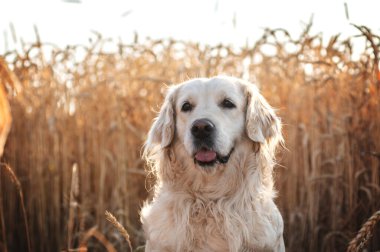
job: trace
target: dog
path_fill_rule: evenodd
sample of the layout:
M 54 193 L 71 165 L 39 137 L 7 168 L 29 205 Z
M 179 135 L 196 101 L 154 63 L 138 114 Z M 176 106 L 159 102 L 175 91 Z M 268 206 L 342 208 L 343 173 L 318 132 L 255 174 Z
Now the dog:
M 283 236 L 283 219 L 273 200 L 275 196 L 274 183 L 272 174 L 275 163 L 275 149 L 283 140 L 280 120 L 254 84 L 234 77 L 219 76 L 211 78 L 198 78 L 170 87 L 158 115 L 149 131 L 143 154 L 156 177 L 152 202 L 144 204 L 141 211 L 141 219 L 146 239 L 146 251 L 168 252 L 253 251 L 285 251 Z

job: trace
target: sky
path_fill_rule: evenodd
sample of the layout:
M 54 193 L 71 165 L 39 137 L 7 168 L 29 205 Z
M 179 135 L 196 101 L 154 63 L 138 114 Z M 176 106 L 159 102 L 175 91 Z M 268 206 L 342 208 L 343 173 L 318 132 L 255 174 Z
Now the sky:
M 192 0 L 50 0 L 3 0 L 0 11 L 0 54 L 12 49 L 21 47 L 20 38 L 26 42 L 34 42 L 35 38 L 34 26 L 36 26 L 42 41 L 52 43 L 62 47 L 67 45 L 88 43 L 89 38 L 94 36 L 94 30 L 106 37 L 117 39 L 121 38 L 125 42 L 131 42 L 135 32 L 142 38 L 149 37 L 157 39 L 169 38 L 212 44 L 224 43 L 234 45 L 238 47 L 248 43 L 254 43 L 262 34 L 264 28 L 285 28 L 295 37 L 301 32 L 313 15 L 313 26 L 312 31 L 317 33 L 322 32 L 325 38 L 340 33 L 345 37 L 359 33 L 350 23 L 369 26 L 375 33 L 380 33 L 380 0 L 321 0 L 317 1 L 303 0 Z M 346 2 L 348 9 L 348 19 L 344 7 Z

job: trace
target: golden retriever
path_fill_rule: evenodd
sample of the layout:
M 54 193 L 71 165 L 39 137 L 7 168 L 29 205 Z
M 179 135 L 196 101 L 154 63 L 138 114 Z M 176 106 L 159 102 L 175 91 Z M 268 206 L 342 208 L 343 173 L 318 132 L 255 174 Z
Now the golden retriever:
M 275 195 L 272 176 L 276 146 L 282 141 L 281 122 L 271 107 L 259 92 L 255 85 L 237 78 L 220 76 L 212 78 L 197 78 L 169 88 L 163 105 L 149 132 L 144 151 L 144 155 L 157 178 L 152 202 L 145 204 L 141 211 L 141 219 L 146 239 L 146 251 L 165 251 L 169 252 L 208 251 L 284 251 L 282 216 L 273 201 Z

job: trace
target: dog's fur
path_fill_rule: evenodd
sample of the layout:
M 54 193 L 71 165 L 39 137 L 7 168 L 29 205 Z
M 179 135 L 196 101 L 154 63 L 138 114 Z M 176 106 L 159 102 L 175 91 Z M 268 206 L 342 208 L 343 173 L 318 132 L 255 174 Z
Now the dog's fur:
M 146 238 L 146 251 L 176 251 L 180 252 L 193 251 L 284 251 L 283 232 L 283 219 L 273 200 L 275 194 L 272 175 L 274 163 L 275 148 L 282 140 L 281 123 L 274 111 L 259 92 L 255 85 L 237 78 L 227 77 L 215 77 L 210 79 L 201 78 L 188 81 L 170 88 L 159 114 L 149 132 L 144 151 L 144 155 L 150 164 L 157 179 L 152 202 L 145 204 L 141 212 L 141 218 Z M 213 122 L 216 131 L 212 148 L 219 156 L 229 156 L 228 163 L 215 162 L 205 166 L 196 162 L 194 155 L 197 150 L 191 131 L 194 120 L 205 118 Z M 233 102 L 235 108 L 225 108 L 220 103 L 226 98 Z M 184 102 L 189 102 L 192 106 L 192 111 L 181 111 Z

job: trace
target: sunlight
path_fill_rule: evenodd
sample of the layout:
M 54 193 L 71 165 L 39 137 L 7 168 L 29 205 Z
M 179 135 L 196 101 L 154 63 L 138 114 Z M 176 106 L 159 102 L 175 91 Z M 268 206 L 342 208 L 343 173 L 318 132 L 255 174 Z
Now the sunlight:
M 97 31 L 103 36 L 128 42 L 133 40 L 134 32 L 138 32 L 140 38 L 150 37 L 158 39 L 171 37 L 175 39 L 213 44 L 231 44 L 237 46 L 242 46 L 246 43 L 254 43 L 261 35 L 264 28 L 285 28 L 294 36 L 298 35 L 304 28 L 305 24 L 313 17 L 313 32 L 323 31 L 325 37 L 340 33 L 344 36 L 357 34 L 356 30 L 349 23 L 364 24 L 375 30 L 379 29 L 377 12 L 380 8 L 380 2 L 373 0 L 361 1 L 317 1 L 312 2 L 299 0 L 281 1 L 276 0 L 264 1 L 257 3 L 240 0 L 236 1 L 219 0 L 211 1 L 177 1 L 173 0 L 151 1 L 146 0 L 128 2 L 120 0 L 107 1 L 97 0 L 60 1 L 38 0 L 31 1 L 25 0 L 7 1 L 1 12 L 0 19 L 0 30 L 2 31 L 3 43 L 0 43 L 0 53 L 13 48 L 21 48 L 21 39 L 26 42 L 34 42 L 36 37 L 33 27 L 35 25 L 44 41 L 54 43 L 61 47 L 70 44 L 86 44 L 89 38 L 93 36 L 92 31 Z M 344 7 L 345 2 L 348 7 L 350 20 L 347 20 Z

